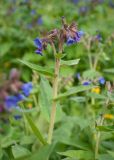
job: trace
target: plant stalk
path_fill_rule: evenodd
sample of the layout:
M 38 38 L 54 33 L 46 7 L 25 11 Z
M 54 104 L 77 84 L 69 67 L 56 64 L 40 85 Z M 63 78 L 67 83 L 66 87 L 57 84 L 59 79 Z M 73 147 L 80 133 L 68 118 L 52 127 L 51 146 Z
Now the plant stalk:
M 100 141 L 101 133 L 99 130 L 97 134 L 96 137 L 97 135 L 96 140 L 95 153 L 95 160 L 97 160 L 98 156 L 99 148 Z M 101 127 L 103 125 L 104 117 L 104 115 L 101 115 L 101 118 L 99 124 Z
M 60 65 L 60 59 L 58 58 L 56 58 L 56 50 L 54 45 L 52 44 L 53 49 L 55 57 L 55 70 L 54 74 L 53 87 L 53 98 L 51 113 L 50 118 L 50 122 L 48 134 L 48 143 L 51 144 L 52 140 L 53 133 L 55 120 L 56 114 L 57 101 L 54 100 L 54 98 L 56 98 L 57 97 L 58 89 L 59 73 Z

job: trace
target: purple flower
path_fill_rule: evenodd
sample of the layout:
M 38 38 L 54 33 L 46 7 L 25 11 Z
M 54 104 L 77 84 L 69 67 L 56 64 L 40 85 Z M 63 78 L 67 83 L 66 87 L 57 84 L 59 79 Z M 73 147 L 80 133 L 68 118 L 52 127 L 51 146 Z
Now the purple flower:
M 20 115 L 14 115 L 14 119 L 17 120 L 21 119 L 23 117 Z
M 96 39 L 99 41 L 103 40 L 102 39 L 101 35 L 99 33 L 97 36 L 96 34 Z
M 68 46 L 74 44 L 75 42 L 75 40 L 73 38 L 69 37 L 68 36 L 67 42 L 66 42 Z
M 84 33 L 83 31 L 80 31 L 76 32 L 76 35 L 74 39 L 76 43 L 80 41 L 81 37 L 85 34 Z
M 30 82 L 28 83 L 23 84 L 21 88 L 22 90 L 22 91 L 27 98 L 29 96 L 31 91 L 33 87 L 32 83 Z
M 105 79 L 102 77 L 101 76 L 98 80 L 100 84 L 104 85 L 105 83 Z
M 80 1 L 78 0 L 72 0 L 73 3 L 76 4 Z
M 87 86 L 91 84 L 91 82 L 90 81 L 86 81 L 82 83 L 84 84 L 82 85 Z
M 36 11 L 35 10 L 31 10 L 30 14 L 33 15 L 37 14 L 36 13 Z
M 79 81 L 81 77 L 79 72 L 78 74 L 77 72 L 76 77 L 76 79 L 77 77 Z
M 81 6 L 79 10 L 80 15 L 81 14 L 85 14 L 84 15 L 88 12 L 88 7 L 86 6 Z
M 37 48 L 37 50 L 35 52 L 38 54 L 42 55 L 43 46 L 42 41 L 40 38 L 36 38 L 35 40 L 34 38 L 34 43 Z
M 41 15 L 37 20 L 37 24 L 40 25 L 44 24 L 43 23 L 43 20 Z
M 13 107 L 17 107 L 18 103 L 18 102 L 22 101 L 25 97 L 23 95 L 19 94 L 15 96 L 7 96 L 5 100 L 5 105 L 7 109 L 9 109 Z
M 79 42 L 81 38 L 84 34 L 84 32 L 83 31 L 80 31 L 76 32 L 76 33 L 74 38 L 70 37 L 68 37 L 67 42 L 66 42 L 68 46 L 73 44 Z

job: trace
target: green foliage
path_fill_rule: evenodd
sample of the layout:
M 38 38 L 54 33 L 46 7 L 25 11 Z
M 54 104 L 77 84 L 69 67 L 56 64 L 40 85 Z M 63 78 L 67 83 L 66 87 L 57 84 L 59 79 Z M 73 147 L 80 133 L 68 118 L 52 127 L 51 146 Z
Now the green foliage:
M 39 139 L 41 143 L 45 145 L 46 143 L 46 142 L 43 137 L 39 130 L 35 125 L 33 121 L 29 115 L 25 115 L 28 122 L 34 134 L 35 134 L 38 139 L 38 141 Z

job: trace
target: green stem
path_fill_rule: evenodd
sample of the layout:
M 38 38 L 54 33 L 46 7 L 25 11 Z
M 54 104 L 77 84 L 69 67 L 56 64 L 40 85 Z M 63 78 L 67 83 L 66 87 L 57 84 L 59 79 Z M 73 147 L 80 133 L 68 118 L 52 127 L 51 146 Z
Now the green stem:
M 92 61 L 92 57 L 90 52 L 88 50 L 88 56 L 90 68 L 91 70 L 93 68 Z
M 48 136 L 48 143 L 51 144 L 53 133 L 55 120 L 56 114 L 56 109 L 57 103 L 54 99 L 52 103 L 52 108 L 51 113 L 50 122 Z M 59 72 L 60 64 L 60 59 L 56 58 L 55 61 L 55 75 L 53 83 L 53 99 L 57 97 L 58 87 Z
M 28 135 L 28 125 L 26 119 L 26 118 L 23 111 L 24 109 L 24 104 L 22 103 L 20 103 L 20 105 L 22 109 L 23 120 L 24 122 L 25 133 Z
M 100 53 L 96 55 L 98 56 L 95 57 L 94 65 L 93 63 L 93 68 L 96 69 L 99 59 L 102 53 L 103 52 L 99 52 Z
M 100 141 L 101 133 L 99 130 L 96 136 L 96 140 L 95 153 L 95 160 L 97 160 L 98 156 L 99 148 Z M 102 126 L 104 121 L 104 115 L 102 115 L 100 120 L 99 125 Z

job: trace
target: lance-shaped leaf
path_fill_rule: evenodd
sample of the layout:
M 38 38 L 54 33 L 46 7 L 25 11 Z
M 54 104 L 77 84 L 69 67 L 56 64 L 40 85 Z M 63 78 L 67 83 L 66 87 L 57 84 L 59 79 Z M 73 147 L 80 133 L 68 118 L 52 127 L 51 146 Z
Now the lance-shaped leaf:
M 62 66 L 67 65 L 68 66 L 77 65 L 79 63 L 80 59 L 76 59 L 74 60 L 69 60 L 67 61 L 61 60 L 61 64 Z
M 113 131 L 114 133 L 114 126 L 113 125 L 111 126 L 106 125 L 108 126 L 97 126 L 97 129 L 100 131 L 106 132 Z
M 53 76 L 53 71 L 50 69 L 49 68 L 47 69 L 44 67 L 42 67 L 38 65 L 28 62 L 23 60 L 17 59 L 17 61 L 23 64 L 36 71 L 37 71 L 42 74 L 50 76 Z
M 106 99 L 107 97 L 103 95 L 95 93 L 87 93 L 87 96 L 92 98 L 99 99 Z
M 114 71 L 114 68 L 110 68 L 108 69 L 104 69 L 103 71 L 108 73 L 112 73 L 113 75 Z
M 74 87 L 70 89 L 64 93 L 61 94 L 57 96 L 54 100 L 58 100 L 62 98 L 70 96 L 80 92 L 89 90 L 97 86 L 90 85 L 86 86 L 80 85 L 81 86 Z
M 45 119 L 49 122 L 50 120 L 50 115 L 52 104 L 52 98 L 53 96 L 52 89 L 51 85 L 50 85 L 48 80 L 43 76 L 41 77 L 40 88 L 39 103 L 39 104 L 41 111 L 41 112 Z M 57 104 L 56 119 L 56 121 L 59 121 L 63 116 L 63 114 L 60 104 Z
M 43 137 L 41 133 L 34 123 L 30 116 L 26 114 L 25 115 L 25 116 L 33 132 L 40 141 L 41 143 L 45 145 L 46 143 L 47 145 L 47 143 Z

